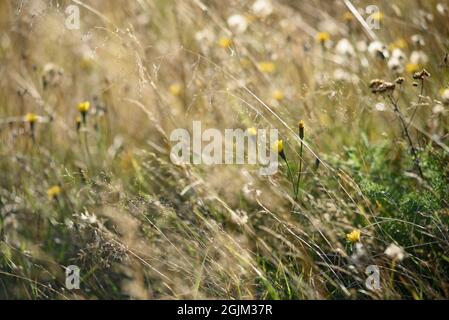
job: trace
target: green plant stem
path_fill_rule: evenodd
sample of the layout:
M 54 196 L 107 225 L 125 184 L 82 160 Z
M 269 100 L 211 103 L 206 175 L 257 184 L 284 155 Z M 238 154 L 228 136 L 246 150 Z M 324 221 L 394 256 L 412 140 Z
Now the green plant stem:
M 298 176 L 296 190 L 295 200 L 297 200 L 299 194 L 299 190 L 301 178 L 302 173 L 303 157 L 303 142 L 301 138 L 300 151 L 300 161 L 299 165 Z

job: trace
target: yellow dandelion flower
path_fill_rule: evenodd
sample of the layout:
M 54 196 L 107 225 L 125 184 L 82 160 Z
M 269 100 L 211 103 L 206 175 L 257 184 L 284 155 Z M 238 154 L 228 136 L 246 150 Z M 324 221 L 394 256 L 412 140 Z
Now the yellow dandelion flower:
M 407 63 L 405 67 L 405 68 L 407 72 L 412 74 L 419 71 L 421 68 L 422 67 L 418 64 L 412 63 Z
M 80 113 L 81 112 L 83 114 L 87 113 L 90 108 L 90 102 L 86 101 L 84 102 L 79 103 L 77 107 Z
M 283 91 L 277 89 L 273 91 L 272 94 L 273 99 L 277 100 L 278 101 L 282 101 L 284 98 L 285 97 Z
M 259 62 L 258 65 L 259 70 L 264 73 L 272 73 L 275 71 L 276 67 L 274 63 L 270 61 L 261 61 L 263 62 Z
M 247 129 L 248 134 L 251 136 L 256 136 L 257 134 L 257 129 L 253 127 L 251 127 Z
M 60 187 L 56 185 L 57 186 L 53 186 L 47 190 L 47 195 L 49 200 L 53 200 L 54 199 L 61 193 L 61 189 Z
M 232 40 L 229 38 L 225 37 L 221 37 L 218 41 L 218 45 L 223 48 L 229 48 L 231 45 L 232 44 Z
M 328 41 L 330 40 L 330 34 L 327 32 L 319 32 L 316 36 L 316 38 L 317 42 L 323 44 Z
M 27 113 L 25 116 L 25 121 L 31 124 L 33 124 L 38 120 L 38 116 L 36 114 L 32 113 Z
M 361 231 L 357 229 L 354 229 L 354 230 L 347 234 L 346 235 L 346 239 L 350 242 L 352 243 L 359 242 L 361 237 Z
M 175 83 L 171 85 L 170 85 L 169 89 L 170 93 L 174 96 L 180 96 L 182 92 L 182 87 L 179 83 Z

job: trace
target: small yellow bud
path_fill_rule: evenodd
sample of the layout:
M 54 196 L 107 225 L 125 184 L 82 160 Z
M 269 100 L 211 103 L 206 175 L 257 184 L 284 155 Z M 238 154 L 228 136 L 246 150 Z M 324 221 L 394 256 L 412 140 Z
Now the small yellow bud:
M 33 124 L 38 120 L 38 116 L 36 114 L 32 113 L 27 113 L 25 116 L 25 121 L 31 124 Z
M 261 61 L 263 62 L 259 62 L 258 65 L 259 70 L 264 73 L 273 73 L 276 69 L 276 67 L 274 63 L 270 61 Z
M 249 128 L 248 127 L 247 131 L 250 136 L 256 136 L 257 134 L 257 129 L 253 127 Z
M 418 71 L 419 71 L 420 67 L 420 65 L 413 63 L 407 63 L 405 67 L 406 71 L 409 73 L 413 74 Z
M 229 48 L 231 45 L 232 44 L 232 40 L 229 38 L 225 37 L 221 37 L 218 41 L 218 45 L 223 48 Z
M 273 148 L 273 150 L 277 151 L 280 154 L 282 154 L 284 150 L 283 144 L 283 140 L 278 140 L 274 143 Z
M 316 37 L 317 42 L 323 44 L 328 41 L 330 40 L 330 34 L 327 32 L 319 32 Z
M 302 120 L 301 120 L 298 125 L 299 127 L 299 136 L 302 140 L 304 137 L 304 132 L 305 122 Z
M 182 92 L 182 86 L 180 84 L 176 83 L 171 85 L 170 85 L 169 89 L 171 94 L 174 96 L 180 96 Z
M 284 93 L 280 90 L 274 90 L 272 94 L 273 99 L 277 100 L 278 101 L 282 101 L 284 98 Z
M 58 186 L 53 186 L 47 190 L 47 195 L 49 200 L 52 200 L 56 198 L 61 192 L 61 188 Z
M 84 114 L 87 113 L 90 108 L 90 102 L 86 101 L 86 102 L 79 103 L 77 107 L 79 111 L 80 112 Z

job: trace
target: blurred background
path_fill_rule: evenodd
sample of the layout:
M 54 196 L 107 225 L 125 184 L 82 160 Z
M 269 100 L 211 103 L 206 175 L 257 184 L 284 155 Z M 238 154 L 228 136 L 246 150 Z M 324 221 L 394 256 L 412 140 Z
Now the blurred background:
M 0 6 L 0 295 L 4 299 L 327 299 L 432 299 L 449 297 L 448 187 L 449 1 L 261 0 L 252 1 L 164 0 L 108 1 L 2 0 Z M 194 120 L 202 121 L 203 128 L 278 129 L 285 156 L 277 175 L 260 177 L 257 165 L 174 165 L 170 160 L 170 132 L 180 127 L 190 131 Z M 71 264 L 80 267 L 80 289 L 68 290 L 65 284 L 65 268 Z M 367 285 L 366 267 L 377 266 L 379 287 Z

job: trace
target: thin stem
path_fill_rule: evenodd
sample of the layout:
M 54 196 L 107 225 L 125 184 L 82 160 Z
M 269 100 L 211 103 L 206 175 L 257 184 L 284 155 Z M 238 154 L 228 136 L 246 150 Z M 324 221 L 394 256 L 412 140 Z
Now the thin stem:
M 397 114 L 402 126 L 404 134 L 407 139 L 410 146 L 413 158 L 414 158 L 415 164 L 418 170 L 419 174 L 421 178 L 424 178 L 415 147 L 414 146 L 410 135 L 404 118 L 398 107 L 397 103 L 395 102 L 393 98 L 390 93 L 388 96 L 393 106 L 394 112 Z
M 292 173 L 291 168 L 287 159 L 285 157 L 284 160 L 286 162 L 288 170 L 288 174 L 292 184 L 294 193 L 295 194 L 295 198 L 297 197 L 297 193 L 296 191 L 295 184 Z
M 295 200 L 297 200 L 299 194 L 299 190 L 301 178 L 302 173 L 303 157 L 303 142 L 301 139 L 300 150 L 300 162 L 299 166 L 298 175 L 296 191 L 296 195 Z

